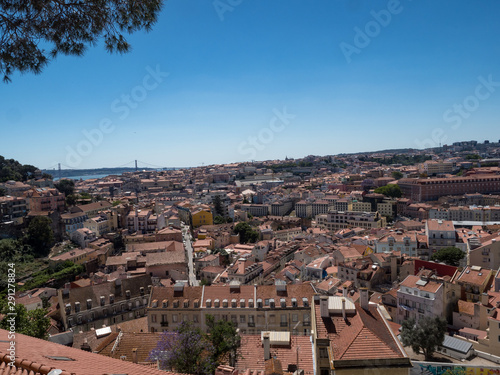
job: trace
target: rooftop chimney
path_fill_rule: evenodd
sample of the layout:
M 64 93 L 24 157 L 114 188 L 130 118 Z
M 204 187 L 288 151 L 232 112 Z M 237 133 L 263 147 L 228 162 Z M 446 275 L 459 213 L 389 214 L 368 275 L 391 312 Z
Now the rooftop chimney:
M 341 300 L 342 304 L 342 316 L 345 321 L 346 319 L 346 310 L 345 306 L 346 304 L 346 300 L 343 296 Z
M 360 288 L 360 303 L 361 307 L 365 310 L 368 310 L 369 308 L 369 296 L 368 289 L 366 288 Z
M 132 361 L 133 363 L 137 363 L 138 362 L 137 357 L 137 348 L 133 348 L 132 351 Z
M 328 318 L 329 316 L 329 312 L 328 307 L 329 297 L 327 296 L 321 296 L 320 299 L 320 309 L 321 317 L 324 318 Z
M 343 297 L 347 297 L 348 292 L 347 287 L 344 286 L 343 289 Z
M 270 333 L 268 332 L 263 332 L 262 336 L 263 338 L 264 356 L 264 360 L 269 360 L 270 358 Z

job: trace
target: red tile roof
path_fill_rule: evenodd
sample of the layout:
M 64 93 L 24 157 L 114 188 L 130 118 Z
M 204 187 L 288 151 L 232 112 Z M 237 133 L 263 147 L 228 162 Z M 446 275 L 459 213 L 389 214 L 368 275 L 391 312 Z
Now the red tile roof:
M 304 370 L 304 374 L 314 374 L 314 365 L 312 355 L 312 345 L 309 336 L 291 336 L 290 344 L 282 346 L 271 345 L 270 352 L 271 359 L 274 357 L 280 361 L 285 372 L 289 364 L 296 365 L 298 360 L 298 368 Z M 241 335 L 241 346 L 239 349 L 239 358 L 236 364 L 236 368 L 242 373 L 246 370 L 257 371 L 265 370 L 264 350 L 261 340 L 261 335 Z
M 153 368 L 92 353 L 35 338 L 20 334 L 16 334 L 15 339 L 16 344 L 15 349 L 15 368 L 10 368 L 9 363 L 11 362 L 8 344 L 3 342 L 0 348 L 0 375 L 14 374 L 19 375 L 45 375 L 54 369 L 60 369 L 64 371 L 60 375 L 103 375 L 107 374 L 120 373 L 132 375 L 173 375 L 174 373 L 162 371 Z M 5 330 L 0 330 L 0 340 L 5 341 L 12 341 L 9 337 L 9 332 Z M 54 357 L 64 357 L 70 360 L 62 360 Z
M 370 305 L 368 310 L 365 310 L 356 304 L 356 312 L 354 316 L 347 316 L 345 321 L 341 315 L 331 315 L 327 318 L 322 318 L 320 311 L 320 304 L 315 305 L 316 321 L 316 326 L 318 338 L 328 338 L 333 352 L 334 361 L 365 360 L 369 359 L 376 360 L 381 360 L 407 357 L 406 353 L 399 346 L 383 318 L 375 305 Z

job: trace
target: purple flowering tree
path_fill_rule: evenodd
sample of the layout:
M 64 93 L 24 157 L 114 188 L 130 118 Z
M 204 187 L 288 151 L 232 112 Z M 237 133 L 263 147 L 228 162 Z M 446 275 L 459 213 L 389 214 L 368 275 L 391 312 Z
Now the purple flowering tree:
M 149 354 L 148 360 L 159 361 L 160 368 L 166 370 L 173 369 L 178 372 L 183 373 L 201 375 L 213 374 L 217 364 L 213 361 L 213 346 L 205 340 L 203 335 L 200 329 L 195 327 L 190 322 L 182 322 L 178 329 L 174 332 L 165 332 L 160 335 L 160 339 L 156 347 Z

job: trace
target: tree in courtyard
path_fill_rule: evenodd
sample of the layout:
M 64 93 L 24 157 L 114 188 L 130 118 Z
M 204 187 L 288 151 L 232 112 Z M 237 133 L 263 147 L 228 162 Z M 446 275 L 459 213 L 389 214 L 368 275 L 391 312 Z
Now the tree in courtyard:
M 240 344 L 240 337 L 233 322 L 221 320 L 216 321 L 212 315 L 206 315 L 208 331 L 206 335 L 206 340 L 211 343 L 213 348 L 212 361 L 215 363 L 220 363 L 227 359 L 230 365 L 234 366 L 236 359 L 236 354 Z
M 240 235 L 240 243 L 244 244 L 247 243 L 254 243 L 258 240 L 259 234 L 254 230 L 252 228 L 248 223 L 244 222 L 239 222 L 234 228 L 234 233 Z
M 213 373 L 217 365 L 212 360 L 214 353 L 213 347 L 204 338 L 204 336 L 199 328 L 195 327 L 189 322 L 182 322 L 175 332 L 163 332 L 157 345 L 149 354 L 149 360 L 158 360 L 161 369 L 173 369 L 179 373 L 202 375 Z
M 224 217 L 224 208 L 222 202 L 222 201 L 219 195 L 216 195 L 213 199 L 214 210 L 217 217 L 218 216 Z
M 48 255 L 51 247 L 54 241 L 54 237 L 53 232 L 51 227 L 52 221 L 50 218 L 43 216 L 36 216 L 32 218 L 28 226 L 27 231 L 25 235 L 25 242 L 33 248 L 35 255 L 43 257 Z
M 48 311 L 45 309 L 36 309 L 27 311 L 24 305 L 20 304 L 15 304 L 15 315 L 6 315 L 13 312 L 9 310 L 10 306 L 11 305 L 5 304 L 2 309 L 1 313 L 5 315 L 3 319 L 0 322 L 0 327 L 4 329 L 9 330 L 11 326 L 15 326 L 17 331 L 15 332 L 42 339 L 47 339 L 48 335 L 48 330 L 50 326 L 50 320 L 46 315 Z M 14 318 L 14 324 L 11 324 L 10 318 Z
M 465 252 L 455 247 L 447 247 L 438 250 L 431 256 L 431 260 L 439 262 L 443 262 L 451 266 L 455 266 L 455 267 L 459 266 L 460 262 L 465 256 Z
M 74 180 L 70 179 L 63 179 L 56 183 L 54 185 L 59 192 L 64 193 L 66 197 L 70 195 L 74 194 L 75 184 Z
M 380 187 L 374 190 L 375 193 L 382 194 L 389 197 L 398 198 L 402 196 L 402 192 L 400 187 L 396 184 L 388 184 L 388 185 Z
M 130 46 L 124 36 L 145 28 L 148 32 L 156 21 L 162 6 L 163 0 L 128 0 L 50 1 L 29 0 L 21 1 L 0 0 L 0 72 L 3 76 L 4 82 L 9 82 L 14 71 L 40 73 L 50 60 L 60 54 L 81 56 L 88 46 L 93 46 L 103 37 L 106 51 L 123 53 L 130 51 Z
M 399 171 L 393 171 L 391 175 L 393 176 L 391 177 L 397 180 L 401 179 L 403 176 L 403 174 Z
M 414 319 L 410 319 L 403 321 L 401 335 L 402 342 L 404 346 L 410 346 L 415 353 L 419 353 L 420 349 L 423 353 L 426 361 L 429 361 L 438 346 L 442 345 L 447 328 L 447 323 L 445 319 L 439 316 L 434 317 L 424 316 L 416 324 Z

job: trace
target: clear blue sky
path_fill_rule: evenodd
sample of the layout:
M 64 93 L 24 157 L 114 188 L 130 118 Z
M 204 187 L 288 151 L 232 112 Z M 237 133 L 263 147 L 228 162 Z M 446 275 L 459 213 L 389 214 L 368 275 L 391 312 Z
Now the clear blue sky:
M 479 141 L 499 139 L 500 97 L 500 21 L 500 1 L 447 1 L 301 0 L 167 0 L 156 25 L 150 33 L 140 32 L 128 37 L 134 50 L 126 55 L 109 55 L 100 45 L 89 49 L 83 57 L 58 57 L 39 75 L 13 75 L 13 83 L 0 85 L 0 155 L 43 168 L 53 167 L 59 162 L 68 167 L 85 168 L 121 166 L 135 159 L 158 166 L 192 166 L 217 163 L 368 151 L 390 148 L 425 147 L 472 139 Z M 83 133 L 91 134 L 92 144 Z

